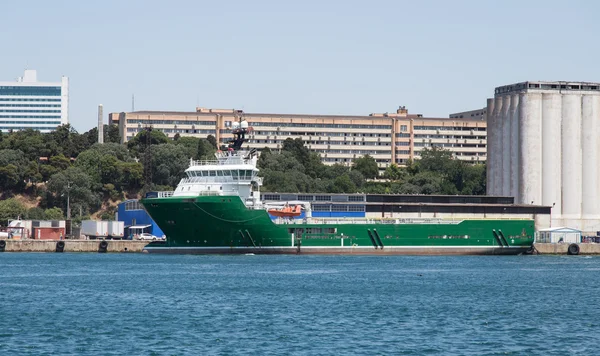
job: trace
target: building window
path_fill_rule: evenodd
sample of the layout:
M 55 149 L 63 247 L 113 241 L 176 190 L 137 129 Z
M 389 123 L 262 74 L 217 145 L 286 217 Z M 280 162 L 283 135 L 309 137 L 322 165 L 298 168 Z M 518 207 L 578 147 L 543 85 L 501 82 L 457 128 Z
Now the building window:
M 331 196 L 320 195 L 316 195 L 318 196 L 315 196 L 315 200 L 318 201 L 331 201 Z M 336 160 L 337 162 L 337 159 Z
M 143 209 L 138 200 L 133 200 L 125 202 L 125 209 L 126 211 L 137 210 L 143 210 Z
M 407 132 L 407 125 L 401 125 L 401 131 L 405 132 L 406 130 Z
M 13 95 L 26 96 L 61 96 L 61 87 L 49 87 L 27 86 L 0 86 L 0 95 L 15 96 Z
M 349 196 L 348 197 L 348 201 L 360 202 L 364 201 L 364 196 L 360 195 L 351 195 Z

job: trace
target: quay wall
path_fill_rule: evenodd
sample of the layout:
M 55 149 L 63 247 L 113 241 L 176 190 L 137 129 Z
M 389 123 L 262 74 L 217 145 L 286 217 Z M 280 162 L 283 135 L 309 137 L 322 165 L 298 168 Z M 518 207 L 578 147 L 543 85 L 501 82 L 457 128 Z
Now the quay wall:
M 539 254 L 567 254 L 567 251 L 570 244 L 554 243 L 534 243 L 535 248 Z M 580 250 L 579 255 L 600 255 L 600 244 L 590 243 L 580 243 L 576 245 L 578 245 Z
M 4 251 L 5 252 L 57 252 L 57 240 L 3 240 L 7 242 Z M 107 241 L 106 252 L 111 253 L 133 252 L 140 253 L 149 242 L 143 241 L 117 240 Z M 63 240 L 64 244 L 63 252 L 90 252 L 97 253 L 101 251 L 100 244 L 101 240 Z M 540 254 L 566 254 L 569 244 L 551 243 L 535 243 L 535 249 Z M 600 244 L 588 243 L 578 243 L 580 250 L 579 255 L 600 255 Z
M 6 240 L 5 252 L 56 252 L 58 240 Z M 148 241 L 114 240 L 107 240 L 106 252 L 110 253 L 121 252 L 142 252 L 144 246 L 148 245 Z M 64 244 L 63 252 L 94 252 L 96 253 L 101 251 L 100 244 L 103 240 L 61 240 Z

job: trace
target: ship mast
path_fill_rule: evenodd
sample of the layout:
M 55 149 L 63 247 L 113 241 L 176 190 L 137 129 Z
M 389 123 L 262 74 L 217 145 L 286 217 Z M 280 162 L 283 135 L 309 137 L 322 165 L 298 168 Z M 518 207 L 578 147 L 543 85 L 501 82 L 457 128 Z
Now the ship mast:
M 241 150 L 243 144 L 246 140 L 245 135 L 253 130 L 248 125 L 247 121 L 243 120 L 243 110 L 234 110 L 234 116 L 235 120 L 232 125 L 232 132 L 234 136 L 233 140 L 228 142 L 228 147 L 230 150 L 237 151 Z

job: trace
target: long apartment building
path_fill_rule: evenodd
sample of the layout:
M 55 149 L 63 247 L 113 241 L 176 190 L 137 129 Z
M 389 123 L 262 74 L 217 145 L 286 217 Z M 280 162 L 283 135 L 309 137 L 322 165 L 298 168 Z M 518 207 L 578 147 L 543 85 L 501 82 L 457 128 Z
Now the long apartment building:
M 453 152 L 456 158 L 474 163 L 486 161 L 486 121 L 482 118 L 426 118 L 421 115 L 409 114 L 405 107 L 401 107 L 394 113 L 372 114 L 365 116 L 243 113 L 235 110 L 198 108 L 193 112 L 140 111 L 125 113 L 110 113 L 109 124 L 118 124 L 122 142 L 125 143 L 146 127 L 150 126 L 165 133 L 169 137 L 173 138 L 176 134 L 203 138 L 213 134 L 219 143 L 224 144 L 232 138 L 231 123 L 241 117 L 254 129 L 248 138 L 247 144 L 249 148 L 279 150 L 287 138 L 301 138 L 309 149 L 319 153 L 325 164 L 350 164 L 354 159 L 368 154 L 377 161 L 380 169 L 384 169 L 394 162 L 402 166 L 412 159 L 418 159 L 423 149 L 438 146 Z
M 67 77 L 62 77 L 61 82 L 38 82 L 36 70 L 25 70 L 23 77 L 19 77 L 16 82 L 0 82 L 0 131 L 7 132 L 11 130 L 21 130 L 29 128 L 40 131 L 44 133 L 52 131 L 58 126 L 68 123 L 68 108 L 69 94 Z

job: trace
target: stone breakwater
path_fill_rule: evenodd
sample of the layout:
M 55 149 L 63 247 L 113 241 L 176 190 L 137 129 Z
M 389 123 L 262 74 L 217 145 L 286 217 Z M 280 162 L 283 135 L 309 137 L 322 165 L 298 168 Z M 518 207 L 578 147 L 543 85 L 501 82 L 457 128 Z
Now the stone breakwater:
M 111 253 L 124 252 L 135 252 L 140 253 L 148 243 L 147 241 L 115 240 L 24 240 L 0 240 L 0 252 L 96 252 L 94 253 L 103 252 Z

